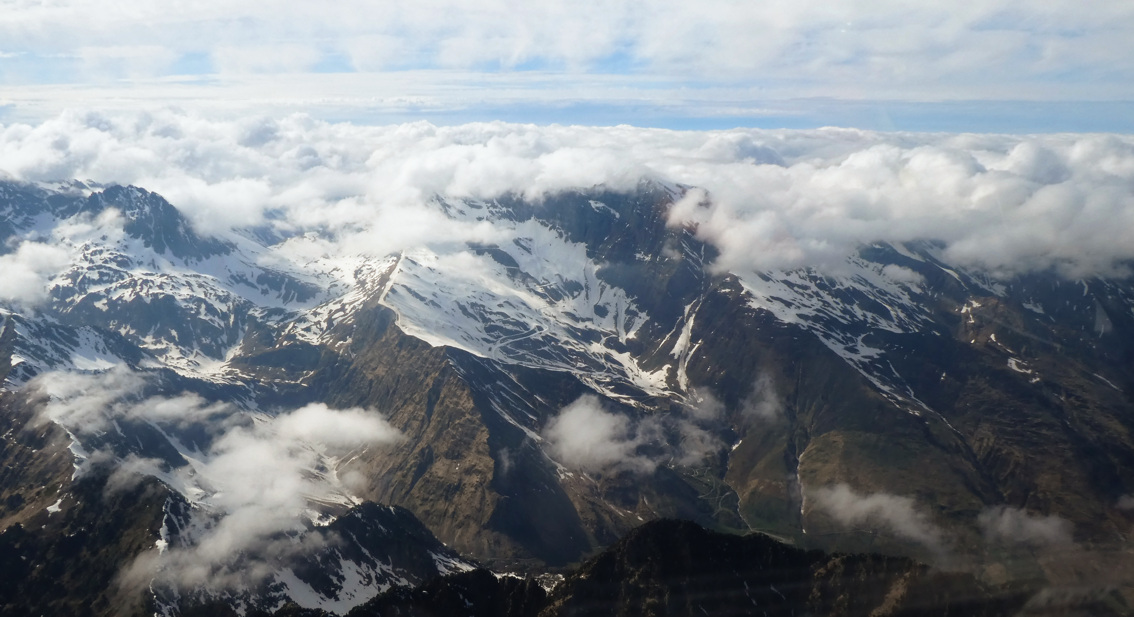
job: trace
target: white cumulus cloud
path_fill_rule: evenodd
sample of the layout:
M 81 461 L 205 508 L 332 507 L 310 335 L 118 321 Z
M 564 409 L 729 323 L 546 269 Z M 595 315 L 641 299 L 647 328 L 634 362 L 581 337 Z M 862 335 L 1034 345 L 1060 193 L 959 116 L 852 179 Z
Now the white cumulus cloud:
M 1070 521 L 1055 515 L 1039 515 L 1030 513 L 1023 509 L 1005 506 L 999 506 L 984 510 L 978 517 L 978 523 L 986 539 L 991 542 L 1012 544 L 1035 545 L 1070 545 L 1073 540 L 1073 527 Z
M 845 527 L 881 530 L 900 538 L 920 544 L 941 555 L 946 547 L 946 537 L 943 531 L 933 523 L 927 515 L 918 509 L 912 498 L 881 492 L 865 494 L 858 493 L 847 484 L 842 483 L 811 490 L 808 495 L 815 507 L 830 516 Z
M 26 241 L 19 244 L 15 251 L 0 256 L 0 302 L 9 302 L 25 306 L 33 306 L 43 301 L 47 295 L 49 282 L 69 261 L 70 256 L 66 250 L 48 243 Z
M 658 464 L 649 457 L 636 452 L 642 441 L 634 433 L 629 418 L 604 409 L 597 396 L 585 395 L 563 408 L 545 427 L 544 434 L 549 444 L 551 455 L 567 467 L 592 472 L 623 469 L 639 472 L 650 472 Z
M 36 125 L 16 124 L 0 127 L 0 168 L 15 178 L 33 181 L 74 178 L 139 185 L 168 197 L 204 232 L 222 234 L 233 228 L 269 224 L 289 233 L 313 232 L 327 250 L 383 254 L 422 244 L 482 239 L 493 234 L 487 223 L 457 223 L 434 206 L 434 199 L 489 199 L 508 193 L 536 199 L 553 192 L 601 185 L 614 190 L 631 190 L 642 177 L 693 187 L 670 212 L 671 224 L 695 226 L 697 235 L 721 249 L 715 268 L 739 271 L 838 266 L 863 243 L 936 240 L 945 262 L 999 276 L 1051 269 L 1071 278 L 1126 274 L 1134 257 L 1134 216 L 1129 189 L 1134 183 L 1134 138 L 1116 135 L 1011 136 L 884 133 L 838 129 L 795 131 L 734 130 L 709 132 L 489 123 L 442 127 L 421 123 L 380 127 L 321 122 L 302 115 L 220 120 L 169 111 L 113 114 L 73 111 Z M 881 274 L 901 284 L 917 284 L 914 272 L 893 265 Z M 44 274 L 44 267 L 21 266 L 31 280 Z M 31 263 L 30 254 L 5 258 L 14 263 Z
M 697 466 L 710 456 L 723 450 L 725 445 L 717 432 L 726 413 L 725 406 L 706 389 L 693 391 L 688 404 L 675 414 L 632 418 L 606 406 L 598 396 L 591 394 L 584 395 L 562 408 L 558 414 L 549 420 L 542 433 L 551 457 L 568 468 L 594 473 L 627 471 L 642 474 L 652 472 L 660 465 Z

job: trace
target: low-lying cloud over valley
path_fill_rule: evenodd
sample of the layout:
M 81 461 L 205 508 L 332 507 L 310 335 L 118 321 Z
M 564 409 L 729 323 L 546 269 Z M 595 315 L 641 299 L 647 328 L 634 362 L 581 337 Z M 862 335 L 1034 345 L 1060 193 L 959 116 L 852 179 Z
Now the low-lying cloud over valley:
M 361 409 L 336 410 L 317 402 L 273 415 L 251 413 L 226 403 L 208 401 L 196 394 L 146 395 L 153 377 L 121 367 L 98 374 L 47 373 L 30 382 L 27 388 L 39 398 L 39 421 L 54 421 L 72 434 L 72 452 L 77 456 L 76 475 L 82 476 L 100 468 L 109 472 L 107 490 L 118 490 L 148 476 L 161 480 L 190 502 L 191 521 L 167 521 L 159 547 L 141 556 L 136 566 L 143 577 L 160 569 L 162 579 L 186 587 L 242 588 L 279 569 L 278 561 L 293 553 L 311 550 L 313 539 L 297 542 L 294 537 L 317 513 L 312 504 L 352 504 L 350 477 L 338 478 L 334 461 L 352 451 L 394 443 L 402 437 L 379 413 Z M 167 542 L 170 529 L 188 523 L 177 542 Z M 145 438 L 150 427 L 162 433 L 164 441 Z M 141 448 L 141 452 L 120 452 L 122 445 Z M 102 439 L 107 432 L 118 434 L 122 439 Z

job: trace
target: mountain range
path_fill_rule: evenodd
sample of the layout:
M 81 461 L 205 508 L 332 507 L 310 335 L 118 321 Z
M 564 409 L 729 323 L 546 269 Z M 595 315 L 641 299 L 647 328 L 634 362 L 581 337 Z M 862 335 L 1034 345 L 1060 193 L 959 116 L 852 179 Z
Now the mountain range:
M 172 203 L 140 187 L 0 182 L 0 257 L 10 281 L 0 286 L 3 439 L 0 443 L 0 605 L 15 614 L 190 614 L 194 611 L 322 611 L 339 614 L 456 614 L 427 604 L 470 584 L 513 615 L 607 613 L 600 606 L 671 606 L 642 614 L 729 614 L 740 582 L 753 608 L 779 586 L 781 573 L 706 577 L 680 588 L 724 599 L 716 608 L 668 598 L 669 562 L 700 566 L 773 555 L 784 579 L 781 609 L 833 614 L 954 614 L 912 611 L 942 588 L 939 605 L 970 614 L 1010 614 L 1057 597 L 1123 615 L 1134 598 L 1134 555 L 1126 538 L 1134 515 L 1134 278 L 1124 274 L 1075 280 L 1054 269 L 1015 274 L 951 264 L 938 240 L 866 244 L 838 263 L 786 270 L 725 270 L 712 243 L 670 213 L 694 188 L 645 178 L 631 191 L 595 187 L 531 197 L 506 193 L 490 200 L 433 198 L 437 216 L 478 231 L 476 239 L 442 240 L 385 254 L 335 248 L 334 235 L 262 226 L 211 236 L 198 232 Z

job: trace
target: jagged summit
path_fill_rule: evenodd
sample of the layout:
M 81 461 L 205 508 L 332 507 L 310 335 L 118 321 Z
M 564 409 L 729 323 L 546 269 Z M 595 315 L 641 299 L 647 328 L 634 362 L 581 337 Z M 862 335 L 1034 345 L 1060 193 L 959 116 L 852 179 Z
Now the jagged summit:
M 159 255 L 168 255 L 172 258 L 198 261 L 231 253 L 235 248 L 231 243 L 199 235 L 180 211 L 159 195 L 138 187 L 113 185 L 108 187 L 77 182 L 54 185 L 34 184 L 0 180 L 0 197 L 3 219 L 0 225 L 0 236 L 10 244 L 13 238 L 25 235 L 35 238 L 52 227 L 52 222 L 79 217 L 96 218 L 110 209 L 116 210 L 124 219 L 123 229 L 128 237 L 140 240 L 144 247 Z
M 75 214 L 99 215 L 109 208 L 116 208 L 126 220 L 124 230 L 130 236 L 141 240 L 144 246 L 161 255 L 168 253 L 180 259 L 204 260 L 210 257 L 227 255 L 234 250 L 235 246 L 216 239 L 202 237 L 195 232 L 185 217 L 172 205 L 161 196 L 134 186 L 112 186 L 91 194 L 79 207 Z

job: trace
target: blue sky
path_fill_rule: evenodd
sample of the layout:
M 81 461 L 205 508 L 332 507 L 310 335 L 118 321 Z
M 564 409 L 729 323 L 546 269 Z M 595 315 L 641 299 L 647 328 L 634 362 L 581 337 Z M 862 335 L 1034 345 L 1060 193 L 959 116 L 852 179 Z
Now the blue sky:
M 181 8 L 154 0 L 32 2 L 0 0 L 0 122 L 37 121 L 69 108 L 124 109 L 180 108 L 222 115 L 302 111 L 323 119 L 383 124 L 423 119 L 439 124 L 492 120 L 546 124 L 634 125 L 684 129 L 743 127 L 804 128 L 830 125 L 887 130 L 1010 132 L 1134 132 L 1134 3 L 1126 1 L 972 1 L 935 5 L 898 2 L 767 1 L 763 2 L 600 0 L 588 3 L 430 0 L 326 4 L 205 0 Z

